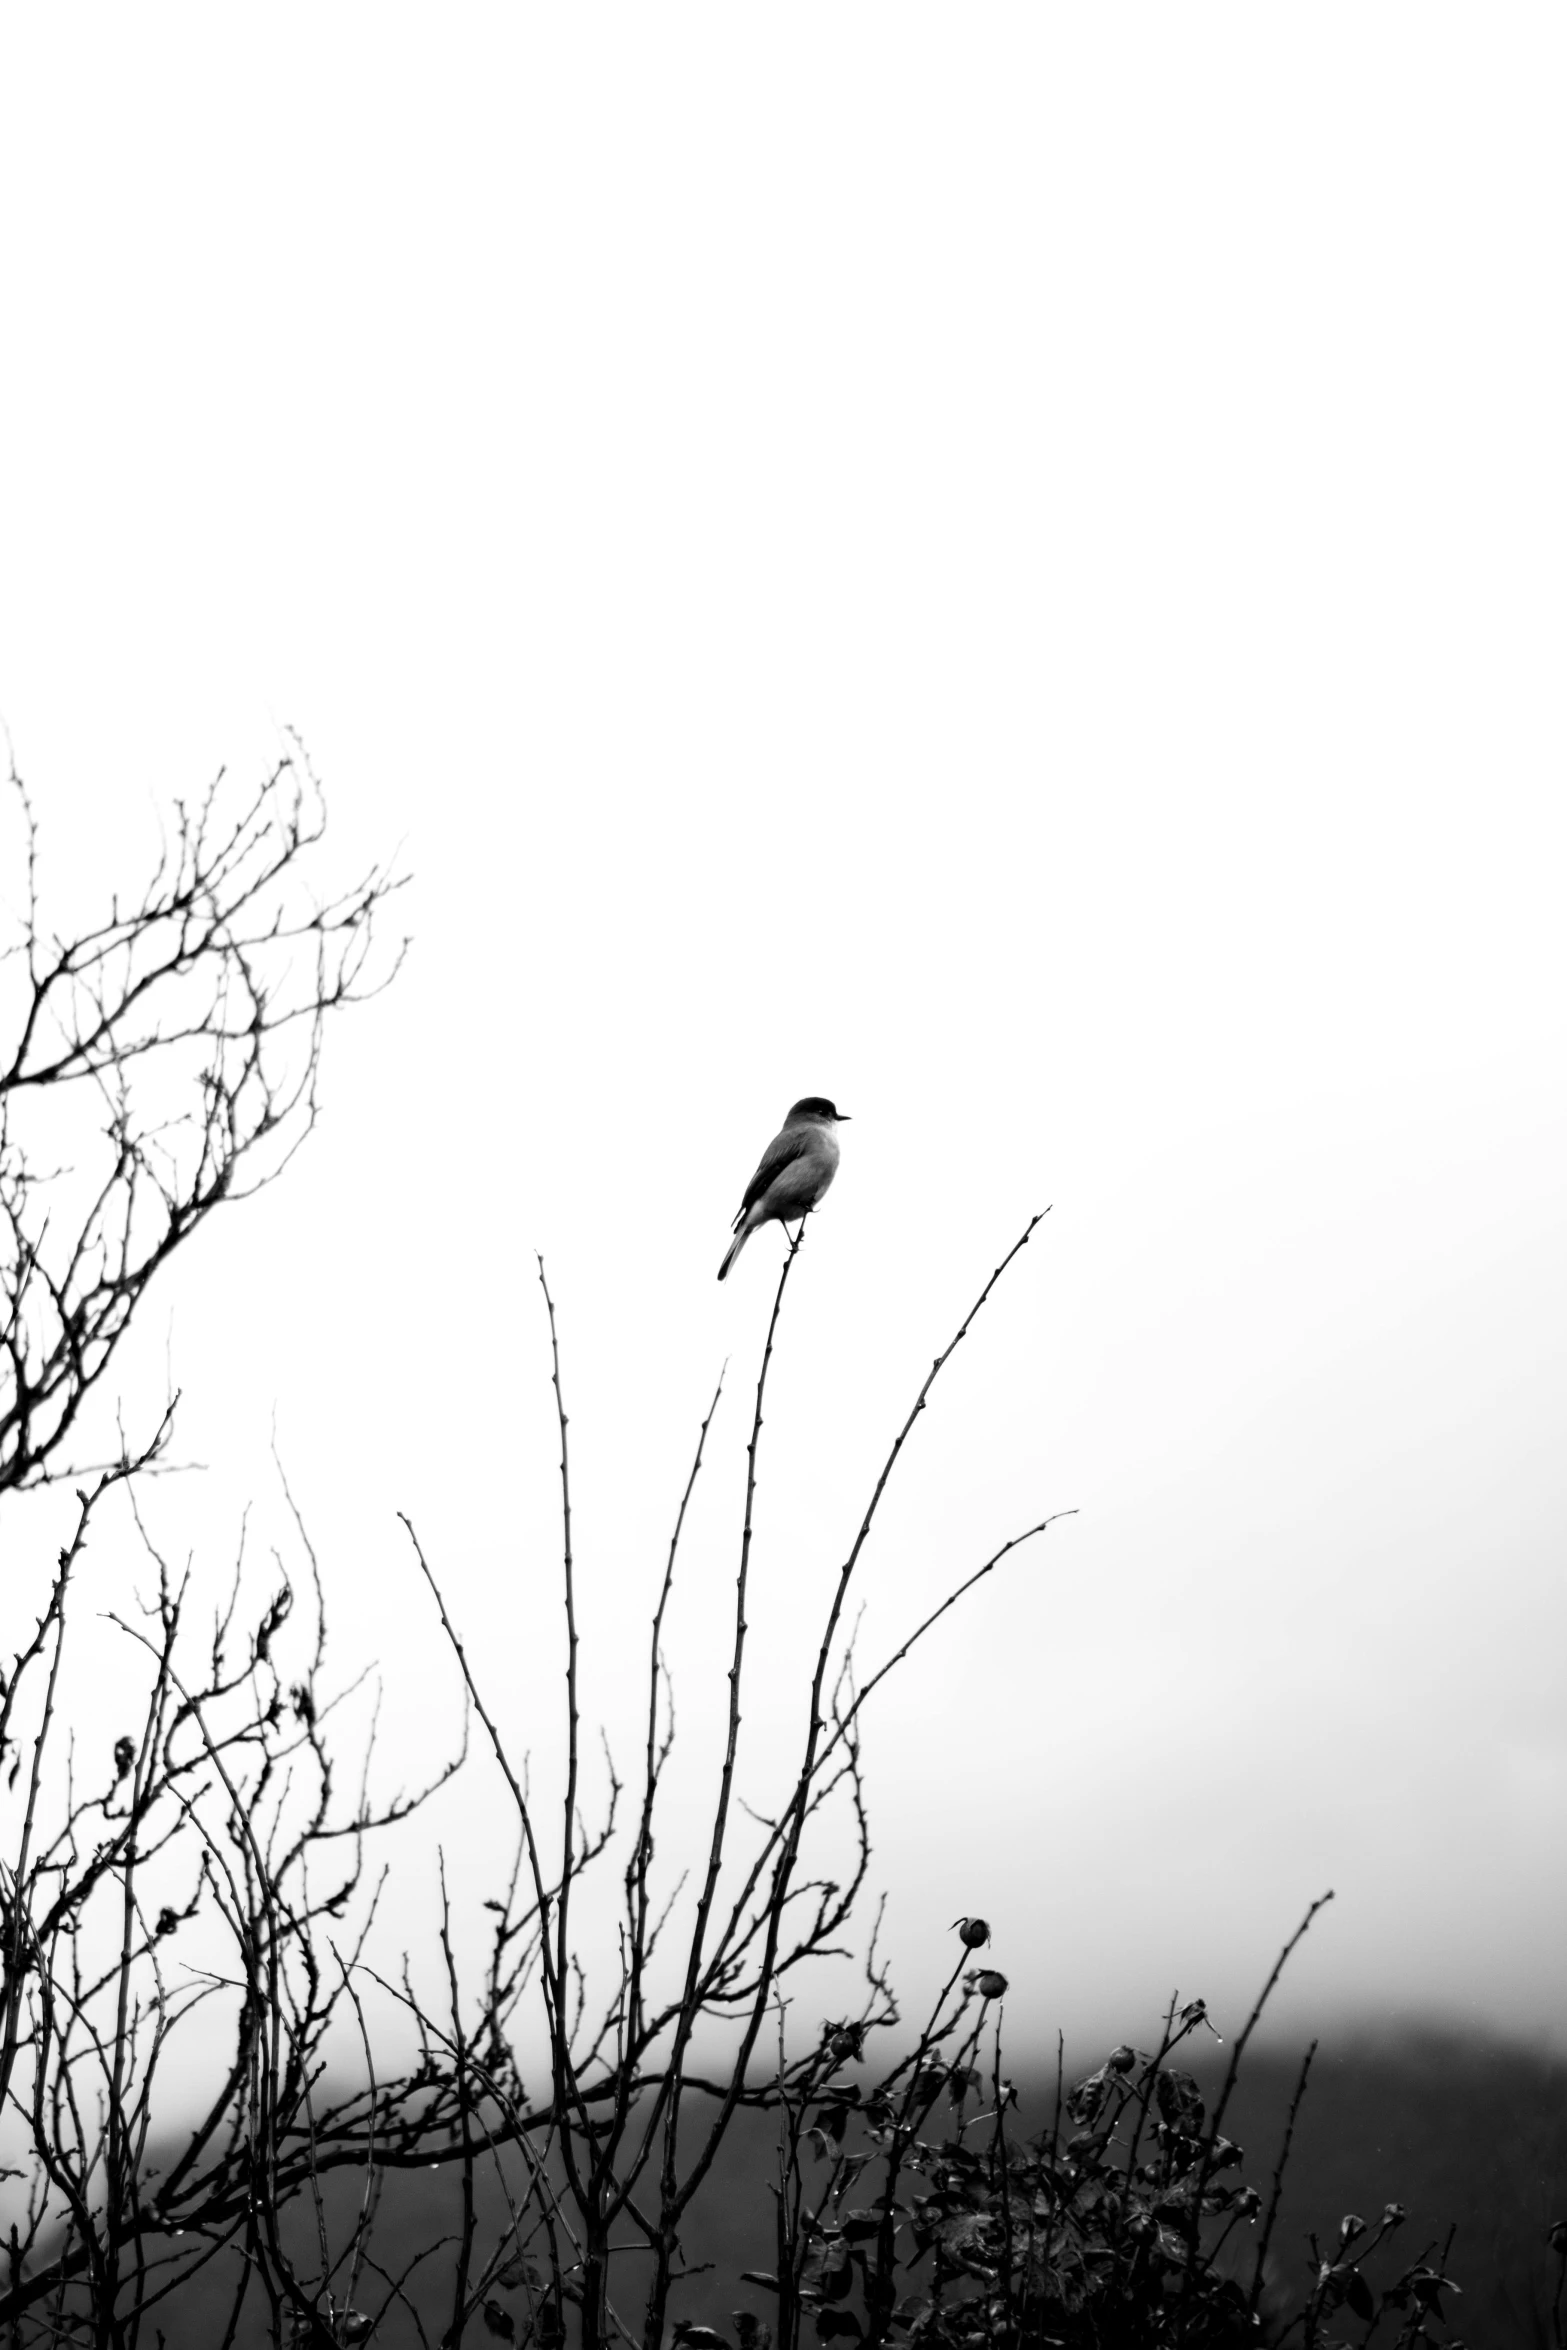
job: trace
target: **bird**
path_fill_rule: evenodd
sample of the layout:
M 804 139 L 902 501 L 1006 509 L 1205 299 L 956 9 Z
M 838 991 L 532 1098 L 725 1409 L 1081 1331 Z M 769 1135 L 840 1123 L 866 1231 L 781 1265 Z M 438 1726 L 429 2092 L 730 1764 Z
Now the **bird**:
M 836 1174 L 840 1153 L 835 1128 L 848 1119 L 829 1099 L 811 1095 L 793 1103 L 780 1130 L 767 1147 L 747 1187 L 732 1227 L 735 1236 L 718 1271 L 718 1280 L 724 1280 L 750 1235 L 767 1221 L 802 1219 L 818 1205 Z

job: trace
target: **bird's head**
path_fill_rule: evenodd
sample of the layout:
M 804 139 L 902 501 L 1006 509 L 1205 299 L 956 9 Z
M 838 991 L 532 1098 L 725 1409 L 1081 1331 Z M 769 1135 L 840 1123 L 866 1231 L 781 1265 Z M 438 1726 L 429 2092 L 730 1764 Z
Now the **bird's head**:
M 847 1114 L 840 1112 L 830 1100 L 823 1097 L 812 1096 L 800 1099 L 789 1110 L 784 1124 L 791 1125 L 798 1123 L 831 1124 L 847 1122 Z

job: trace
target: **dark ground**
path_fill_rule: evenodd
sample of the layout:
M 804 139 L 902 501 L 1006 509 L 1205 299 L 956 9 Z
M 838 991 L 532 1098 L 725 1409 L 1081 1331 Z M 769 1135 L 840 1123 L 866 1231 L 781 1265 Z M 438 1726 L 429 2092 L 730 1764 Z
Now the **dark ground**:
M 1449 2311 L 1449 2325 L 1475 2350 L 1533 2350 L 1551 2339 L 1545 2321 L 1554 2269 L 1544 2232 L 1567 2211 L 1567 2061 L 1542 2059 L 1521 2047 L 1432 2034 L 1381 2046 L 1350 2041 L 1319 2051 L 1298 2126 L 1274 2248 L 1275 2265 L 1293 2284 L 1306 2276 L 1308 2230 L 1334 2240 L 1341 2215 L 1352 2210 L 1372 2221 L 1390 2199 L 1409 2210 L 1398 2245 L 1405 2264 L 1458 2228 L 1448 2270 L 1464 2289 Z M 744 2267 L 771 2268 L 773 2124 L 745 2115 L 696 2210 L 688 2256 L 714 2266 L 682 2287 L 673 2312 L 732 2334 L 730 2312 L 745 2307 L 770 2315 L 767 2291 L 740 2283 Z M 1248 2055 L 1225 2128 L 1246 2150 L 1244 2176 L 1267 2194 L 1301 2051 L 1265 2048 Z M 457 2226 L 457 2174 L 420 2171 L 389 2176 L 380 2205 L 374 2251 L 391 2272 Z M 222 2338 L 235 2269 L 228 2253 L 156 2311 L 142 2339 L 153 2350 L 161 2331 L 170 2350 L 215 2350 Z M 415 2273 L 408 2290 L 436 2343 L 450 2316 L 450 2254 L 443 2252 Z M 342 2174 L 331 2182 L 326 2218 L 334 2246 L 347 2238 L 363 2179 Z M 491 2183 L 481 2192 L 478 2255 L 488 2254 L 505 2222 L 505 2204 Z M 1025 2134 L 1048 2124 L 1054 2085 L 1037 2081 L 1024 2087 L 1020 2122 Z M 375 2342 L 411 2346 L 418 2338 L 406 2309 L 392 2308 Z M 615 2298 L 636 2331 L 639 2298 L 631 2261 L 617 2271 Z M 360 2308 L 379 2310 L 386 2288 L 373 2276 L 361 2276 L 353 2297 Z M 241 2344 L 263 2340 L 259 2302 L 239 2332 Z M 469 2343 L 495 2345 L 481 2324 L 473 2326 Z

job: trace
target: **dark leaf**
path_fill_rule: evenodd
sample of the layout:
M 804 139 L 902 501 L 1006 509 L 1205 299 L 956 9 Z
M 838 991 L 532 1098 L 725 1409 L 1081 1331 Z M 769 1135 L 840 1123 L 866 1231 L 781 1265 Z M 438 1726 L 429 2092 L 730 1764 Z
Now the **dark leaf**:
M 1344 2297 L 1350 2309 L 1358 2317 L 1368 2322 L 1375 2316 L 1375 2304 L 1370 2290 L 1361 2272 L 1356 2268 L 1351 2271 L 1346 2281 Z
M 1166 2122 L 1189 2131 L 1199 2127 L 1205 2110 L 1195 2077 L 1177 2070 L 1162 2070 L 1156 2080 L 1156 2096 L 1159 2112 Z
M 853 2281 L 853 2269 L 851 2261 L 846 2257 L 841 2257 L 824 2266 L 819 2282 L 821 2297 L 825 2302 L 841 2301 L 850 2291 Z
M 1107 2087 L 1106 2067 L 1101 2067 L 1069 2091 L 1064 2101 L 1066 2110 L 1071 2119 L 1081 2124 L 1087 2124 L 1095 2118 L 1104 2099 Z
M 947 2088 L 950 2101 L 954 2107 L 960 2108 L 967 2097 L 981 2086 L 982 2076 L 974 2066 L 954 2065 L 947 2074 Z

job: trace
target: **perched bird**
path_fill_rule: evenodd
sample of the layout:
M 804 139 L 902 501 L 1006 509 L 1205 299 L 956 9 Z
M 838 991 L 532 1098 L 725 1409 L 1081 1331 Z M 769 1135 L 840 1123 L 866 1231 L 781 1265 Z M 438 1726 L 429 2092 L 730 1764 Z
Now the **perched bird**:
M 722 1282 L 751 1234 L 768 1220 L 790 1221 L 803 1218 L 821 1201 L 837 1170 L 840 1152 L 834 1129 L 847 1119 L 824 1097 L 804 1097 L 792 1106 L 778 1135 L 769 1144 L 750 1181 L 733 1224 L 735 1237 L 717 1273 Z

